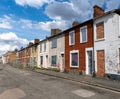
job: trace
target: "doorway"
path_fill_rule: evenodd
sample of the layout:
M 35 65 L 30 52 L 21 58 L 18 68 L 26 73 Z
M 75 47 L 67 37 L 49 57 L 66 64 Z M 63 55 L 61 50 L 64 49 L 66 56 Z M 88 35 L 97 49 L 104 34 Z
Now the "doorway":
M 86 51 L 86 74 L 88 75 L 92 75 L 93 69 L 93 49 L 91 48 L 87 48 Z

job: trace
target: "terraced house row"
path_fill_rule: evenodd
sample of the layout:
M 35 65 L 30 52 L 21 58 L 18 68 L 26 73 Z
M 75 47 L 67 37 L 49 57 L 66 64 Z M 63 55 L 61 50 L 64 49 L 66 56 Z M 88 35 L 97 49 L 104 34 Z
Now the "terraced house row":
M 74 22 L 73 21 L 72 27 L 66 30 L 62 31 L 58 29 L 51 29 L 51 36 L 47 37 L 43 40 L 39 41 L 38 39 L 35 39 L 34 44 L 30 43 L 27 47 L 22 49 L 18 51 L 17 55 L 17 59 L 18 63 L 23 65 L 26 66 L 34 67 L 35 66 L 41 68 L 55 68 L 60 70 L 61 71 L 74 71 L 79 72 L 79 74 L 87 75 L 91 75 L 96 74 L 96 75 L 101 77 L 106 76 L 111 77 L 115 77 L 120 80 L 120 9 L 116 9 L 108 12 L 104 12 L 104 10 L 98 6 L 96 4 L 93 9 L 93 19 L 88 20 L 82 23 Z

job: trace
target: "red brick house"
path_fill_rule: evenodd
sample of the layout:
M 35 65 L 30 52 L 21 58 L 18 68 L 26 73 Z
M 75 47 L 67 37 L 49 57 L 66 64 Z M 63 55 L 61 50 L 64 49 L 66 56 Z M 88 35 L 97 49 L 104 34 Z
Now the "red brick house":
M 75 70 L 79 71 L 80 74 L 92 74 L 93 66 L 93 20 L 91 20 L 93 19 L 89 20 L 85 22 L 78 24 L 77 22 L 77 25 L 73 24 L 73 27 L 69 29 L 64 31 L 65 33 L 65 70 L 68 71 Z

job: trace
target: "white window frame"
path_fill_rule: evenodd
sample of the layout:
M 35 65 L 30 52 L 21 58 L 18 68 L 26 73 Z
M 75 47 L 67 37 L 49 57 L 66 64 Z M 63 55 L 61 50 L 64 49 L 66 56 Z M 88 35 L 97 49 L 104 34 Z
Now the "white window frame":
M 87 33 L 87 26 L 84 26 L 80 28 L 80 43 L 86 43 L 88 39 L 87 36 L 88 38 Z M 82 31 L 81 30 L 85 28 L 86 30 L 86 41 L 82 41 Z
M 75 44 L 75 31 L 73 30 L 74 31 L 70 31 L 69 34 L 69 45 L 73 45 Z M 73 33 L 73 43 L 71 44 L 71 39 L 70 34 Z
M 74 51 L 70 51 L 70 67 L 74 68 L 78 68 L 79 66 L 79 50 L 72 50 Z M 73 53 L 78 53 L 78 66 L 72 66 L 71 63 L 72 59 L 71 61 L 72 58 L 72 55 L 71 54 Z

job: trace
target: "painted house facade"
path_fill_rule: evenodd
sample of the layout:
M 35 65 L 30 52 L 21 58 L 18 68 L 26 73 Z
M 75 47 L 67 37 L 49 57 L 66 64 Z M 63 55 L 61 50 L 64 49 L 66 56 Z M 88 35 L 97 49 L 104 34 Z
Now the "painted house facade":
M 39 39 L 35 39 L 34 41 L 34 45 L 33 43 L 30 48 L 31 48 L 30 61 L 30 66 L 31 68 L 38 67 L 38 51 Z
M 64 71 L 65 66 L 65 62 L 64 57 L 65 57 L 64 53 L 65 45 L 64 46 L 65 42 L 64 34 L 63 33 L 59 33 L 59 34 L 54 35 L 48 38 L 49 42 L 49 55 L 48 53 L 49 59 L 49 66 L 52 68 L 56 68 L 60 70 L 60 71 Z
M 104 13 L 104 10 L 96 6 L 94 8 L 94 50 L 95 66 L 95 71 L 97 75 L 98 76 L 102 77 L 108 75 L 106 76 L 114 77 L 114 79 L 119 76 L 120 76 L 120 9 L 115 10 Z M 99 15 L 97 14 L 99 11 Z M 119 78 L 120 80 L 120 77 Z
M 49 60 L 48 56 L 49 50 L 49 42 L 47 38 L 39 42 L 38 49 L 38 60 L 37 64 L 38 62 L 38 67 L 41 68 L 48 68 L 49 66 L 49 62 L 48 64 Z
M 83 23 L 81 23 L 63 32 L 65 32 L 65 69 L 66 71 L 75 70 L 79 71 L 80 74 L 86 74 L 90 75 L 92 74 L 93 64 L 93 20 L 89 20 Z

